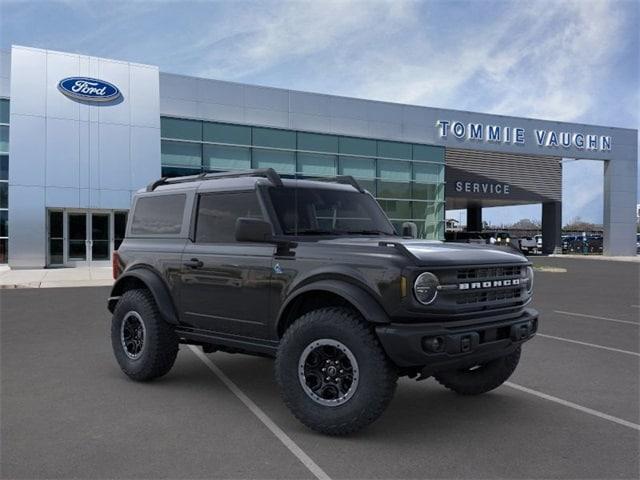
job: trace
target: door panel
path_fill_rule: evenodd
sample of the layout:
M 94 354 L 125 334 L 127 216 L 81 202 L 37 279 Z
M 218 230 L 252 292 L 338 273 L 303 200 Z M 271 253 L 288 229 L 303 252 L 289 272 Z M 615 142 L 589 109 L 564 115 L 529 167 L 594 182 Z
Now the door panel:
M 108 261 L 110 258 L 110 214 L 94 213 L 91 216 L 91 254 L 91 261 Z
M 181 295 L 181 317 L 184 323 L 195 328 L 260 338 L 268 338 L 269 308 L 269 295 L 274 247 L 270 245 L 239 244 L 201 245 L 190 243 L 185 249 L 183 256 Z M 202 266 L 198 266 L 193 260 L 200 261 Z

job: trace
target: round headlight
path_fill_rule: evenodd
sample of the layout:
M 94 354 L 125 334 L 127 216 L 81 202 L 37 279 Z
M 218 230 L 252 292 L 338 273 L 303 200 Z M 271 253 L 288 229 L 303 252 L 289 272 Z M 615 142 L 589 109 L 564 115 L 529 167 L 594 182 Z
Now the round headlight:
M 534 272 L 533 267 L 529 266 L 526 271 L 527 285 L 527 291 L 528 293 L 532 293 L 534 281 Z
M 437 295 L 439 283 L 438 278 L 433 274 L 429 272 L 426 272 L 419 275 L 415 281 L 413 289 L 415 297 L 421 304 L 428 305 L 434 301 Z

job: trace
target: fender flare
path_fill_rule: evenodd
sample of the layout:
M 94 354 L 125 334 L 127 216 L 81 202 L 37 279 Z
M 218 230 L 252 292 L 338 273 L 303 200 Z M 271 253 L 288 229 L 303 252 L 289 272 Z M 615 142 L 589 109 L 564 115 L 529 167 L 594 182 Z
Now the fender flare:
M 138 267 L 127 271 L 120 276 L 116 281 L 112 289 L 108 304 L 109 311 L 113 312 L 120 297 L 125 290 L 126 284 L 133 279 L 143 283 L 151 293 L 161 316 L 168 324 L 179 325 L 178 316 L 169 289 L 165 282 L 158 273 L 148 268 L 142 267 Z
M 301 287 L 291 294 L 282 306 L 278 313 L 276 330 L 280 332 L 280 327 L 285 318 L 285 314 L 290 306 L 303 294 L 313 291 L 325 291 L 339 296 L 343 298 L 355 307 L 365 320 L 378 324 L 386 324 L 390 322 L 388 315 L 377 300 L 368 292 L 363 288 L 343 280 L 338 280 L 326 279 L 312 282 Z

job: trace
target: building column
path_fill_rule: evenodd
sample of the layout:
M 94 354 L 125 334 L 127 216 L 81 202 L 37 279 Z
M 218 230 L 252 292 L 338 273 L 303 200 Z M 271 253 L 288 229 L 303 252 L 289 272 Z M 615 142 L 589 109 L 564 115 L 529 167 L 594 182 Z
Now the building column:
M 466 223 L 467 227 L 467 231 L 482 231 L 482 206 L 467 206 L 467 221 Z
M 542 204 L 542 238 L 543 244 L 542 249 L 544 254 L 562 253 L 561 239 L 562 217 L 562 202 L 547 202 Z
M 604 167 L 604 189 L 603 193 L 604 199 L 603 218 L 604 236 L 603 255 L 608 256 L 636 256 L 636 229 L 637 177 L 638 173 L 637 160 L 637 145 L 630 146 L 631 155 L 627 158 L 617 158 L 611 161 L 606 161 Z

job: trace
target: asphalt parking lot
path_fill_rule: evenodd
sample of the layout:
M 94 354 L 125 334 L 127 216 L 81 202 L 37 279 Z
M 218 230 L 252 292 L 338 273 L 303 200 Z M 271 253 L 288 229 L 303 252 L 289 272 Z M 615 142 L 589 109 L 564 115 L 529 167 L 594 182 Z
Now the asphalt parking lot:
M 231 390 L 190 348 L 182 346 L 174 369 L 159 381 L 139 385 L 122 375 L 111 353 L 106 287 L 0 290 L 1 388 L 0 419 L 2 478 L 310 478 L 325 475 L 333 479 L 344 478 L 639 478 L 640 430 L 640 333 L 639 264 L 581 259 L 533 258 L 534 264 L 566 268 L 566 273 L 537 272 L 535 307 L 541 311 L 539 335 L 526 345 L 520 365 L 509 384 L 481 397 L 463 398 L 444 389 L 431 379 L 421 382 L 402 378 L 393 402 L 380 420 L 364 431 L 346 438 L 325 437 L 310 431 L 296 421 L 280 400 L 269 359 L 219 353 L 207 356 L 235 390 Z M 255 407 L 252 411 L 237 395 Z

